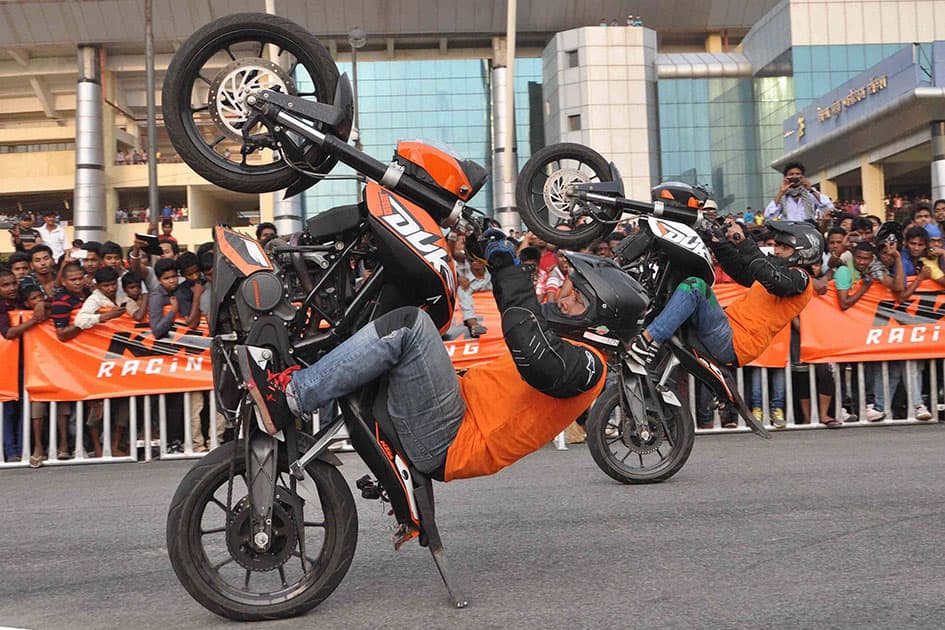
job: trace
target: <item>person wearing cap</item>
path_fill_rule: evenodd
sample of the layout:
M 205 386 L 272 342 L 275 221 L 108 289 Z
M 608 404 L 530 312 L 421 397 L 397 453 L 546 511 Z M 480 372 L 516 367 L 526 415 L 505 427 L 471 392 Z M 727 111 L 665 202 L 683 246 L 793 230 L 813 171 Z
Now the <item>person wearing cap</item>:
M 56 211 L 52 210 L 43 211 L 43 215 L 44 224 L 37 229 L 43 242 L 51 248 L 53 252 L 53 259 L 58 262 L 65 252 L 66 240 L 65 230 L 58 224 L 58 217 Z
M 834 210 L 833 202 L 828 196 L 814 188 L 805 173 L 805 166 L 798 162 L 791 162 L 784 168 L 784 176 L 780 190 L 766 208 L 764 212 L 765 219 L 779 219 L 793 221 L 818 220 L 827 212 Z
M 43 243 L 41 235 L 37 230 L 33 228 L 34 218 L 31 212 L 26 212 L 21 215 L 19 224 L 10 229 L 11 239 L 16 251 L 23 251 L 28 252 L 35 246 Z

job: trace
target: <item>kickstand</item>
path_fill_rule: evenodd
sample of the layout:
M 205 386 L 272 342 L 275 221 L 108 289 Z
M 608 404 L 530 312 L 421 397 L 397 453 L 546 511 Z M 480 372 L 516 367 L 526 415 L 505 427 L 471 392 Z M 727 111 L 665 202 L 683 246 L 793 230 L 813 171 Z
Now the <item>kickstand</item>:
M 421 544 L 426 544 L 429 548 L 437 569 L 455 608 L 463 608 L 467 607 L 467 601 L 458 586 L 449 575 L 447 561 L 435 521 L 432 483 L 429 478 L 423 478 L 416 490 L 415 495 L 421 515 L 422 525 Z

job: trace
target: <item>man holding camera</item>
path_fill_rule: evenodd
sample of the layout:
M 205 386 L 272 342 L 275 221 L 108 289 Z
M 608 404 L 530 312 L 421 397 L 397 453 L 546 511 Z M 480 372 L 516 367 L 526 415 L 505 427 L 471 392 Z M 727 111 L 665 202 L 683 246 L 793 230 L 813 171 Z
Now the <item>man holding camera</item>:
M 815 189 L 805 175 L 805 168 L 800 162 L 791 162 L 786 165 L 781 188 L 775 197 L 766 207 L 764 215 L 766 220 L 781 220 L 798 221 L 819 220 L 826 212 L 834 211 L 834 205 L 829 197 Z

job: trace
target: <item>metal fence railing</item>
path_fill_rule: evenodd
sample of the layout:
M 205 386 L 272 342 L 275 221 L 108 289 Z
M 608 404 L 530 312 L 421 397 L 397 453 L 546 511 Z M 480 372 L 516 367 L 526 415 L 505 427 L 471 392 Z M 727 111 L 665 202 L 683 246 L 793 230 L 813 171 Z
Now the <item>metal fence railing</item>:
M 72 403 L 50 402 L 40 425 L 46 458 L 41 465 L 63 465 L 181 459 L 201 457 L 204 453 L 194 449 L 194 431 L 199 425 L 199 415 L 203 404 L 209 407 L 205 444 L 210 451 L 219 445 L 223 433 L 222 417 L 217 414 L 215 397 L 204 390 L 180 394 L 157 394 Z M 833 382 L 831 391 L 820 392 L 813 366 L 774 368 L 748 368 L 760 370 L 762 407 L 765 426 L 771 427 L 772 397 L 770 390 L 775 372 L 783 373 L 786 429 L 822 428 L 818 398 L 822 393 L 831 395 L 830 409 L 836 414 L 845 394 L 854 393 L 859 408 L 848 411 L 857 415 L 857 421 L 845 423 L 852 427 L 930 423 L 915 419 L 916 405 L 925 404 L 932 414 L 931 422 L 937 421 L 945 410 L 939 390 L 939 360 L 930 359 L 922 361 L 884 362 L 831 365 Z M 0 403 L 0 418 L 6 418 L 7 405 L 19 405 L 20 461 L 8 461 L 0 450 L 0 469 L 29 466 L 34 428 L 29 397 L 25 394 L 19 403 Z M 89 439 L 87 426 L 90 410 L 101 403 L 101 458 L 86 449 Z M 810 402 L 810 424 L 800 422 L 795 407 L 797 387 L 803 384 L 805 380 Z M 712 415 L 712 429 L 699 428 L 697 434 L 748 432 L 745 422 L 738 418 L 736 428 L 724 429 L 717 409 Z M 887 417 L 877 422 L 867 422 L 866 415 L 868 400 L 881 401 Z M 127 430 L 127 456 L 112 452 L 113 437 L 116 430 Z M 893 397 L 900 383 L 905 392 L 905 416 L 893 417 Z M 737 371 L 737 383 L 750 409 L 753 405 L 745 367 Z M 117 426 L 115 414 L 117 405 L 127 405 L 127 428 Z M 696 386 L 691 376 L 688 391 L 690 409 L 696 410 Z M 563 431 L 553 440 L 556 448 L 566 450 Z M 176 397 L 173 413 L 170 409 L 169 397 Z

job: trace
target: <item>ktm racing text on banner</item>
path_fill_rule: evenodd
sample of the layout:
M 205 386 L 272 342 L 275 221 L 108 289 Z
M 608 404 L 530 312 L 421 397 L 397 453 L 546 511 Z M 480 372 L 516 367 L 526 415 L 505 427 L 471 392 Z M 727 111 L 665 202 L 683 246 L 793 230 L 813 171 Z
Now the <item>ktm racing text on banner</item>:
M 473 293 L 473 298 L 476 315 L 481 318 L 481 324 L 487 329 L 487 333 L 477 338 L 471 338 L 462 326 L 463 334 L 458 338 L 444 343 L 454 365 L 458 369 L 467 369 L 474 365 L 492 360 L 508 352 L 502 333 L 501 320 L 492 292 Z M 457 307 L 453 314 L 453 328 L 457 329 L 463 325 L 461 310 Z
M 59 341 L 51 323 L 37 326 L 24 335 L 24 371 L 25 387 L 33 401 L 70 401 L 164 393 L 178 393 L 212 389 L 212 375 L 207 328 L 192 329 L 176 323 L 167 336 L 159 340 L 155 339 L 147 325 L 136 324 L 123 317 L 81 332 L 77 337 L 66 342 Z
M 801 360 L 814 363 L 907 360 L 918 360 L 945 356 L 945 327 L 942 320 L 945 315 L 945 290 L 934 281 L 924 281 L 911 297 L 898 304 L 885 287 L 874 285 L 848 310 L 840 311 L 835 286 L 831 283 L 825 295 L 814 297 L 801 315 Z

